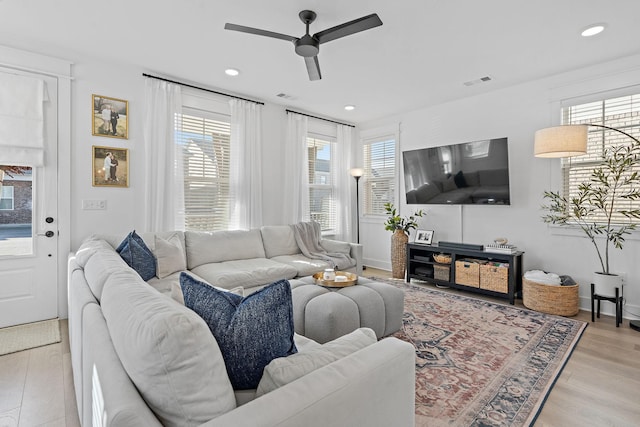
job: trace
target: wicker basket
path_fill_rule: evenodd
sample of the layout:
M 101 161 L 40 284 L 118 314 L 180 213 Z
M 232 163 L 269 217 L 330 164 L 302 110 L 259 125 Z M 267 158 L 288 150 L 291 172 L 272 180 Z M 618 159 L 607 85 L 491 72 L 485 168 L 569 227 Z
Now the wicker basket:
M 474 260 L 457 260 L 455 263 L 456 270 L 455 271 L 455 282 L 459 284 L 477 288 L 479 287 L 479 273 L 480 261 Z
M 556 286 L 543 284 L 531 281 L 523 277 L 523 304 L 527 308 L 549 314 L 564 316 L 575 316 L 579 311 L 579 288 L 578 284 L 569 286 Z
M 508 278 L 509 266 L 495 265 L 488 263 L 480 266 L 480 288 L 502 293 L 508 293 Z
M 447 281 L 451 280 L 450 279 L 450 265 L 441 265 L 435 264 L 433 265 L 434 269 L 434 278 L 438 280 Z
M 450 264 L 451 262 L 451 255 L 447 254 L 434 254 L 433 257 L 434 260 L 439 263 L 444 264 Z

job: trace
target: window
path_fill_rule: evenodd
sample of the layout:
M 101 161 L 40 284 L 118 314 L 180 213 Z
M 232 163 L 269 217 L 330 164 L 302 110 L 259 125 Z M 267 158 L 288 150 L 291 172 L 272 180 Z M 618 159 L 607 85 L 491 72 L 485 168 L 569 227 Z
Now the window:
M 363 211 L 365 215 L 385 215 L 384 203 L 395 203 L 396 161 L 396 146 L 395 137 L 391 136 L 365 140 L 363 147 L 364 168 L 363 205 Z
M 310 219 L 319 223 L 323 232 L 329 232 L 336 229 L 336 207 L 334 182 L 332 182 L 331 165 L 332 147 L 333 143 L 329 137 L 325 137 L 310 135 L 307 139 L 308 161 L 310 209 Z
M 640 94 L 635 94 L 575 105 L 562 108 L 562 124 L 597 124 L 612 127 L 623 131 L 637 138 L 640 137 Z M 617 132 L 597 127 L 590 127 L 588 135 L 587 154 L 562 160 L 563 194 L 569 198 L 573 197 L 577 194 L 580 183 L 587 182 L 590 178 L 592 166 L 602 163 L 606 147 L 624 144 L 631 144 L 632 140 L 626 136 Z M 630 201 L 628 208 L 640 208 L 640 200 Z M 629 219 L 621 215 L 613 219 L 622 223 L 629 223 Z M 594 217 L 593 220 L 597 222 L 602 218 Z M 631 222 L 640 223 L 639 219 Z
M 228 229 L 230 212 L 229 170 L 230 166 L 230 124 L 228 119 L 220 115 L 197 109 L 183 108 L 182 120 L 177 122 L 177 137 L 179 142 L 183 147 L 184 198 L 185 210 L 185 230 L 193 230 L 212 231 Z
M 14 186 L 2 186 L 0 189 L 0 210 L 14 210 Z

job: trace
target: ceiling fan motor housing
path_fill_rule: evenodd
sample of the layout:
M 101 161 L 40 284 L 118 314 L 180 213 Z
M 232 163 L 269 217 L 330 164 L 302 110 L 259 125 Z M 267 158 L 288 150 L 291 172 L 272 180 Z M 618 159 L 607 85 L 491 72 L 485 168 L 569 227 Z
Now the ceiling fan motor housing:
M 317 55 L 319 51 L 319 42 L 314 38 L 307 33 L 305 36 L 294 42 L 295 46 L 295 52 L 299 55 L 303 57 L 313 57 Z

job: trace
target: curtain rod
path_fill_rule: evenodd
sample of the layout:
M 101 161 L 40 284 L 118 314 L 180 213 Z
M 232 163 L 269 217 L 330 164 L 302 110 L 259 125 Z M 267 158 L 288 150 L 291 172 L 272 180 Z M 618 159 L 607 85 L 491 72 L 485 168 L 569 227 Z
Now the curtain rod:
M 209 89 L 200 87 L 182 82 L 172 80 L 144 73 L 141 74 L 146 77 L 155 79 L 184 86 L 216 94 L 225 96 L 250 102 L 255 103 L 260 105 L 264 105 L 264 102 L 257 101 L 245 98 L 238 96 L 225 93 Z
M 315 116 L 308 114 L 286 109 L 287 114 L 288 113 L 293 113 L 298 114 L 309 117 L 334 123 L 351 127 L 355 128 L 355 125 L 340 122 L 333 120 Z

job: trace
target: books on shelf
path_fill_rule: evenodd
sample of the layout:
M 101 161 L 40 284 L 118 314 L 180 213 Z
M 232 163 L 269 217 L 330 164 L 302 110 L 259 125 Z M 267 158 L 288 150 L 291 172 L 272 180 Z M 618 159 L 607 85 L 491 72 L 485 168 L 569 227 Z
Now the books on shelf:
M 517 252 L 517 248 L 515 245 L 507 244 L 500 244 L 493 243 L 484 245 L 484 251 L 489 252 L 507 254 L 512 254 Z

